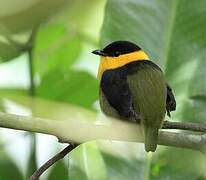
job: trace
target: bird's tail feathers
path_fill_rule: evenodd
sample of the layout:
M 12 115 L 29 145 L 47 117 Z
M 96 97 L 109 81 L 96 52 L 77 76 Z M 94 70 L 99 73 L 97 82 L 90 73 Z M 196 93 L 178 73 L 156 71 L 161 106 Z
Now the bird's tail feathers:
M 144 126 L 144 130 L 145 142 L 145 149 L 148 153 L 150 151 L 154 152 L 155 151 L 157 147 L 158 135 L 158 131 L 159 129 L 155 127 L 150 127 Z

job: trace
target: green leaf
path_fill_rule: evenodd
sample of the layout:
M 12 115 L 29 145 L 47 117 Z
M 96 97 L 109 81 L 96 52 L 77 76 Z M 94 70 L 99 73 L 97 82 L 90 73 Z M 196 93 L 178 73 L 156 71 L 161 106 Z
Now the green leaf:
M 142 0 L 130 0 L 126 1 L 122 0 L 109 0 L 106 6 L 105 17 L 102 30 L 101 45 L 102 47 L 115 40 L 120 40 L 120 39 L 133 41 L 142 47 L 150 56 L 153 61 L 160 65 L 165 72 L 168 81 L 174 90 L 177 100 L 177 112 L 175 118 L 181 120 L 198 121 L 202 121 L 204 120 L 202 116 L 195 115 L 195 109 L 199 107 L 199 102 L 193 99 L 190 99 L 191 96 L 206 96 L 206 84 L 205 77 L 206 73 L 205 69 L 206 63 L 205 59 L 206 57 L 206 41 L 205 37 L 206 25 L 202 22 L 206 22 L 206 9 L 204 8 L 206 5 L 206 1 L 201 0 L 196 3 L 194 1 L 180 0 L 167 1 L 163 0 L 150 0 L 146 1 Z M 186 116 L 189 111 L 191 116 Z M 202 110 L 199 114 L 205 114 Z
M 134 155 L 129 155 L 128 151 L 131 152 L 130 149 L 137 147 L 136 144 L 130 143 L 115 142 L 101 141 L 91 142 L 85 143 L 81 145 L 77 148 L 72 151 L 69 155 L 69 179 L 73 179 L 84 180 L 86 179 L 91 180 L 95 179 L 106 180 L 123 180 L 127 179 L 134 180 L 138 179 L 139 180 L 144 179 L 144 168 L 145 164 L 144 157 L 140 159 L 137 158 L 140 152 L 136 151 Z M 125 146 L 127 148 L 121 148 Z
M 91 43 L 97 45 L 97 43 L 99 39 L 99 31 L 101 27 L 103 18 L 104 10 L 104 6 L 106 2 L 106 0 L 93 0 L 87 1 L 81 0 L 78 0 L 74 1 L 70 1 L 70 6 L 63 12 L 65 13 L 63 17 L 64 21 L 65 21 L 70 24 L 71 28 L 73 31 L 77 31 L 81 38 L 87 43 Z
M 65 0 L 59 0 L 43 1 L 45 0 L 35 1 L 36 0 L 27 1 L 21 0 L 23 1 L 13 1 L 3 2 L 1 3 L 0 24 L 0 34 L 10 34 L 24 32 L 27 30 L 31 30 L 34 27 L 47 20 L 57 12 L 61 7 L 66 6 L 64 5 L 68 2 Z
M 205 37 L 206 25 L 202 22 L 206 22 L 206 1 L 201 0 L 196 3 L 194 1 L 180 0 L 167 1 L 163 0 L 130 0 L 126 1 L 122 0 L 108 0 L 106 6 L 105 13 L 105 17 L 102 29 L 100 43 L 102 47 L 116 40 L 128 40 L 134 42 L 139 45 L 149 54 L 150 58 L 162 68 L 165 73 L 167 80 L 174 90 L 177 101 L 177 110 L 172 117 L 182 121 L 205 121 L 206 111 L 205 113 L 206 93 L 206 80 L 205 82 L 206 73 L 205 69 L 206 63 L 206 41 Z M 149 179 L 196 179 L 203 174 L 197 170 L 201 167 L 198 155 L 191 152 L 181 150 L 173 148 L 169 151 L 164 151 L 161 153 L 162 148 L 157 154 L 156 160 L 151 167 L 151 174 Z M 122 166 L 127 167 L 127 163 L 123 161 Z M 134 176 L 125 178 L 126 179 L 132 179 Z M 121 171 L 119 166 L 117 170 Z
M 98 96 L 98 84 L 96 79 L 89 74 L 85 72 L 79 71 L 62 71 L 57 69 L 50 72 L 46 75 L 44 76 L 40 85 L 38 89 L 38 95 L 39 97 L 43 97 L 49 99 L 72 103 L 73 104 L 77 104 L 87 108 L 92 108 L 94 101 L 97 100 Z
M 0 62 L 6 62 L 15 58 L 19 56 L 22 52 L 21 48 L 17 47 L 16 45 L 0 41 Z
M 185 179 L 197 179 L 202 175 L 203 175 L 204 171 L 201 167 L 205 160 L 205 158 L 201 153 L 189 150 L 179 149 L 171 147 L 167 148 L 164 148 L 165 151 L 161 152 L 158 154 L 153 158 L 153 162 L 151 168 L 151 179 L 158 180 L 164 180 L 167 175 L 170 179 L 180 180 Z
M 5 103 L 4 104 L 5 100 L 8 100 L 14 102 L 14 103 L 32 111 L 32 115 L 36 117 L 41 117 L 51 119 L 63 120 L 67 120 L 72 114 L 72 119 L 74 118 L 75 119 L 74 115 L 78 115 L 76 116 L 81 119 L 81 113 L 83 113 L 82 119 L 85 119 L 85 115 L 88 116 L 88 121 L 92 120 L 93 119 L 94 121 L 94 112 L 88 111 L 87 109 L 79 107 L 79 106 L 72 105 L 68 103 L 64 103 L 55 101 L 48 100 L 40 98 L 34 98 L 30 96 L 29 97 L 26 93 L 22 93 L 25 91 L 18 90 L 14 90 L 14 91 L 6 89 L 7 90 L 0 90 L 0 97 L 2 100 L 2 104 L 5 110 L 7 110 L 7 107 L 4 107 Z
M 108 178 L 106 179 L 115 180 L 126 180 L 124 179 L 131 180 L 144 180 L 144 172 L 145 164 L 143 159 L 129 159 L 129 160 L 124 158 L 109 154 L 104 153 L 103 155 L 107 171 L 108 171 Z
M 59 69 L 68 70 L 73 63 L 75 62 L 79 55 L 82 49 L 81 40 L 79 37 L 74 34 L 68 32 L 67 26 L 62 23 L 63 24 L 57 24 L 51 23 L 39 29 L 35 43 L 34 56 L 34 60 L 36 67 L 36 71 L 40 73 L 41 76 L 55 69 Z
M 97 46 L 97 40 L 99 36 L 99 32 L 102 21 L 105 0 L 94 0 L 88 1 L 78 0 L 76 1 L 70 1 L 68 6 L 65 6 L 64 10 L 50 22 L 40 27 L 37 36 L 35 43 L 34 55 L 35 69 L 42 76 L 52 70 L 57 69 L 61 69 L 68 70 L 79 58 L 84 49 L 90 46 Z M 84 53 L 85 60 L 87 58 L 86 52 Z M 94 16 L 94 14 L 98 14 L 98 16 Z
M 101 153 L 96 143 L 97 142 L 90 142 L 81 145 L 72 151 L 69 156 L 69 179 L 73 179 L 84 180 L 89 179 L 87 180 L 93 179 L 97 179 L 106 180 L 107 178 L 107 173 L 105 167 L 104 161 Z
M 65 161 L 62 160 L 58 161 L 58 162 L 53 165 L 55 166 L 53 166 L 48 178 L 48 180 L 60 180 L 58 179 L 64 180 L 68 180 L 68 171 L 67 167 L 64 162 Z
M 20 172 L 18 168 L 12 161 L 2 147 L 1 145 L 0 158 L 0 168 L 1 170 L 0 175 L 0 179 L 4 180 L 8 179 L 23 180 L 23 176 Z

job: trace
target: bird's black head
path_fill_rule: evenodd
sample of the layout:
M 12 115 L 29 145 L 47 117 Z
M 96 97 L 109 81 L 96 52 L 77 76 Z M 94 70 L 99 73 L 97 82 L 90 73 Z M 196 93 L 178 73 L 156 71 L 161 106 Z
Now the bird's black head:
M 117 57 L 120 55 L 129 53 L 141 50 L 141 48 L 135 44 L 131 42 L 127 41 L 116 41 L 111 43 L 101 50 L 96 50 L 91 53 L 102 56 Z

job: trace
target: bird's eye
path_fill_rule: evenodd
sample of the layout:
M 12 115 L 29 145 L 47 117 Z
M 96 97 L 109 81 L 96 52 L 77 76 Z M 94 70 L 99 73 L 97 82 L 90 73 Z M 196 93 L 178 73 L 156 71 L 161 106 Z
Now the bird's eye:
M 115 54 L 114 54 L 117 58 L 121 53 L 119 51 L 115 51 Z

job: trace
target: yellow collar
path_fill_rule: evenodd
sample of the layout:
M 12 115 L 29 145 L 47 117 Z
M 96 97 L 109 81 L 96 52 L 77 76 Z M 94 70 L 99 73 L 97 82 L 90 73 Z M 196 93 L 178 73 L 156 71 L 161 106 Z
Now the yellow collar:
M 103 57 L 102 56 L 101 61 L 99 65 L 98 74 L 98 79 L 101 79 L 103 72 L 110 69 L 114 69 L 118 68 L 135 61 L 148 60 L 149 60 L 149 58 L 147 54 L 142 50 L 139 51 L 137 51 L 130 53 L 121 55 L 117 57 L 107 57 L 109 56 Z

